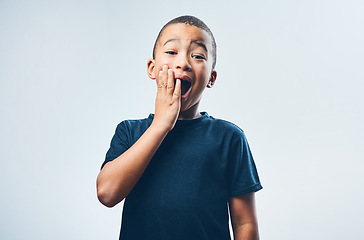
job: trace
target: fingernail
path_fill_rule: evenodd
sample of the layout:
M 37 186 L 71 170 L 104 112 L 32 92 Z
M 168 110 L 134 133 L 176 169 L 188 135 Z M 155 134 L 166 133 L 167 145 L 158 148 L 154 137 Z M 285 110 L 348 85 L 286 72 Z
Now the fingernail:
M 163 75 L 163 71 L 160 71 L 159 74 L 161 77 Z
M 163 67 L 163 71 L 167 71 L 168 67 L 169 66 L 165 65 Z
M 168 73 L 169 75 L 172 74 L 172 69 L 168 69 Z

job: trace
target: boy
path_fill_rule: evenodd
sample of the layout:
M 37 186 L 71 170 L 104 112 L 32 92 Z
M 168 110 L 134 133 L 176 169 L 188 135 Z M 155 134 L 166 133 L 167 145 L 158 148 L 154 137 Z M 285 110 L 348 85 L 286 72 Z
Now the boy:
M 148 74 L 151 79 L 155 79 L 158 87 L 155 105 L 155 115 L 151 114 L 145 119 L 123 121 L 118 125 L 97 180 L 97 192 L 99 200 L 108 207 L 113 207 L 125 198 L 120 235 L 120 239 L 155 240 L 230 239 L 228 204 L 233 228 L 234 239 L 259 239 L 254 203 L 254 193 L 262 188 L 258 176 L 244 133 L 240 128 L 229 122 L 213 118 L 205 112 L 199 112 L 198 108 L 203 91 L 206 87 L 210 88 L 214 85 L 217 75 L 214 69 L 216 61 L 216 44 L 210 29 L 200 20 L 191 16 L 183 16 L 172 20 L 163 27 L 158 36 L 153 51 L 153 58 L 148 61 Z

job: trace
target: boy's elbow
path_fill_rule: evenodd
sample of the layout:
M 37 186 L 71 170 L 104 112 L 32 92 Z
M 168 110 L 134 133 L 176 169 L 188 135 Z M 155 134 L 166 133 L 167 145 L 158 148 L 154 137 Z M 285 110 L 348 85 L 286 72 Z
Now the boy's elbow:
M 98 197 L 99 201 L 105 206 L 109 208 L 115 207 L 114 206 L 118 203 L 116 203 L 112 201 L 107 200 L 109 199 L 105 199 L 101 197 Z
M 105 206 L 110 208 L 115 206 L 117 204 L 112 203 L 114 202 L 112 201 L 111 200 L 107 195 L 108 194 L 104 194 L 98 191 L 97 194 L 98 200 Z
M 105 184 L 101 184 L 98 180 L 97 183 L 97 196 L 99 201 L 104 205 L 109 208 L 113 207 L 123 200 L 125 197 L 126 196 L 121 196 L 114 193 L 113 192 L 110 188 L 106 187 Z
M 124 199 L 125 198 L 119 199 L 118 199 L 111 194 L 99 187 L 97 189 L 97 196 L 99 201 L 105 206 L 111 208 L 118 204 L 118 203 Z

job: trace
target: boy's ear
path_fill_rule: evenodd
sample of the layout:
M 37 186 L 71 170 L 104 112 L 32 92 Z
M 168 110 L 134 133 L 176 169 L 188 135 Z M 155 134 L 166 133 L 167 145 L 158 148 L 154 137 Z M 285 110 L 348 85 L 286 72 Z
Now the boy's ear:
M 153 59 L 149 59 L 147 63 L 148 76 L 152 79 L 155 79 L 156 78 L 155 73 L 155 60 Z
M 217 73 L 214 69 L 211 73 L 211 74 L 208 84 L 207 83 L 207 88 L 212 88 L 212 87 L 214 84 L 216 80 L 217 76 Z

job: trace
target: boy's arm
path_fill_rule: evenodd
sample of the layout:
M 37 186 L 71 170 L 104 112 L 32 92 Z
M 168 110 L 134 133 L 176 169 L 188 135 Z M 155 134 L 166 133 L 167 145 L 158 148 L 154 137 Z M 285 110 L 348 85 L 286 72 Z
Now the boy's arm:
M 259 238 L 257 219 L 255 211 L 255 193 L 251 193 L 243 195 L 230 198 L 230 209 L 231 221 L 235 240 L 258 240 Z
M 159 74 L 158 87 L 155 108 L 155 114 L 154 119 L 151 125 L 139 139 L 135 142 L 136 143 L 120 156 L 104 165 L 97 178 L 97 195 L 101 203 L 108 207 L 112 207 L 124 199 L 128 195 L 144 172 L 154 154 L 167 134 L 174 126 L 178 116 L 180 108 L 180 104 L 181 84 L 178 79 L 175 87 L 173 72 L 169 71 L 166 65 Z

